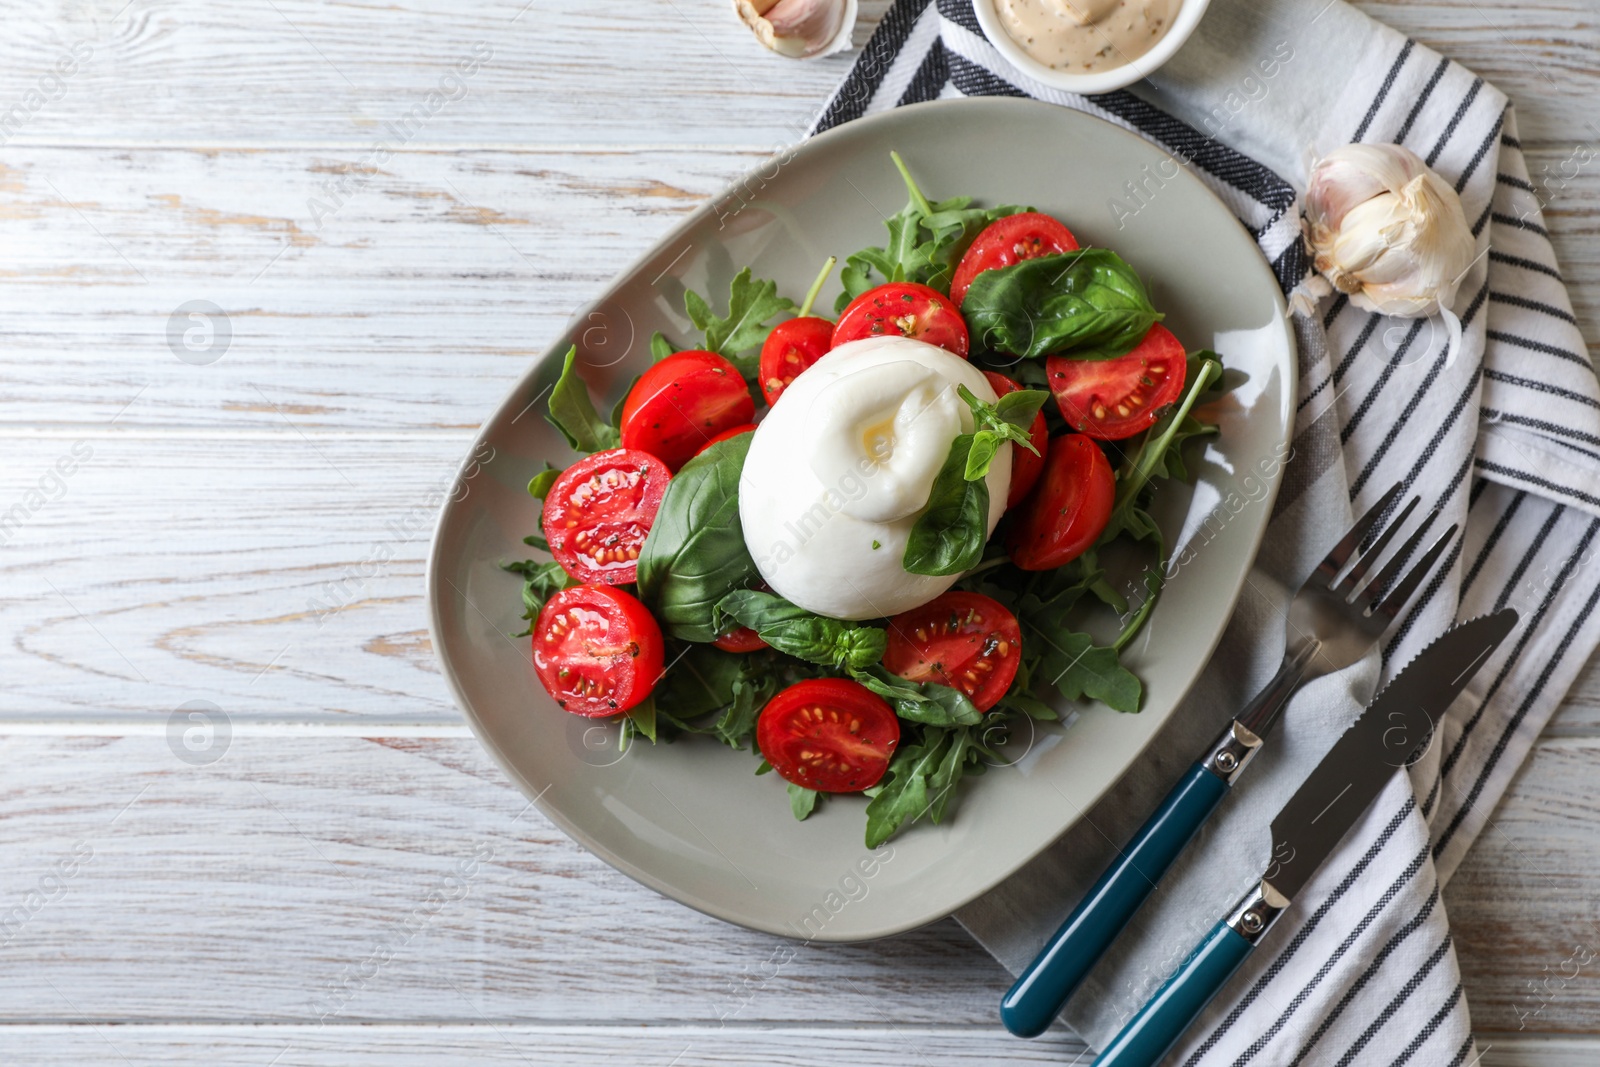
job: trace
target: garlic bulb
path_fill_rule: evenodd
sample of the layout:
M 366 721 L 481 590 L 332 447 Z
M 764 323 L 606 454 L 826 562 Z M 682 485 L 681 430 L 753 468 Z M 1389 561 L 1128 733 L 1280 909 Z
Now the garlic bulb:
M 1475 260 L 1475 243 L 1456 191 L 1414 153 L 1399 145 L 1349 144 L 1334 151 L 1313 166 L 1305 202 L 1305 232 L 1318 271 L 1362 310 L 1409 318 L 1427 317 L 1452 305 L 1461 281 Z
M 782 55 L 794 58 L 806 58 L 836 52 L 849 47 L 857 9 L 857 0 L 735 0 L 735 8 L 740 17 L 766 47 Z

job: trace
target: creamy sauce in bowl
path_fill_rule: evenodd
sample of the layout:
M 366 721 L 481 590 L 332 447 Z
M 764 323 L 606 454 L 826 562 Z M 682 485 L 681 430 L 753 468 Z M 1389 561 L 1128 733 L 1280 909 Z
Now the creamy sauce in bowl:
M 1183 0 L 991 0 L 1006 32 L 1030 57 L 1058 71 L 1077 73 L 1095 73 L 1122 67 L 1146 54 L 1163 37 L 1171 25 Z

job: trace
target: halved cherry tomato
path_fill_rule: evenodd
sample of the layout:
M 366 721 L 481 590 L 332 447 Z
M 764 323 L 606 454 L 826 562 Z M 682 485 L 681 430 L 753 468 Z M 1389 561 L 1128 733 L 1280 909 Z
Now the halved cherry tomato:
M 1108 523 L 1115 498 L 1115 478 L 1108 461 L 1095 441 L 1081 434 L 1065 434 L 1051 440 L 1041 481 L 1014 514 L 1006 542 L 1009 556 L 1020 569 L 1033 571 L 1053 569 L 1074 559 L 1093 544 Z
M 832 348 L 850 341 L 871 337 L 900 335 L 910 337 L 941 347 L 965 359 L 969 349 L 968 329 L 955 304 L 930 286 L 907 282 L 897 282 L 879 286 L 864 293 L 849 304 L 841 315 L 832 335 Z
M 951 590 L 920 607 L 891 618 L 883 664 L 891 672 L 913 682 L 933 682 L 955 688 L 966 694 L 980 711 L 987 711 L 1009 690 L 1020 663 L 1021 632 L 1016 617 L 997 601 L 977 593 Z
M 663 635 L 655 619 L 639 599 L 609 586 L 588 584 L 563 590 L 551 598 L 539 615 L 532 640 L 535 671 L 547 691 L 566 711 L 585 717 L 604 717 L 623 713 L 649 697 L 663 672 Z
M 769 405 L 775 404 L 782 392 L 802 372 L 818 361 L 832 346 L 834 324 L 825 318 L 806 316 L 779 323 L 769 334 L 762 347 L 759 363 L 759 385 Z
M 725 634 L 720 635 L 713 640 L 712 645 L 724 651 L 740 654 L 753 652 L 770 646 L 752 628 L 740 627 Z
M 1031 442 L 1038 451 L 1037 455 L 1020 446 L 1014 445 L 1012 451 L 1012 470 L 1006 504 L 1007 509 L 1013 508 L 1025 498 L 1043 471 L 1048 443 L 1048 428 L 1042 410 L 1036 416 L 1029 429 Z M 1020 383 L 995 371 L 983 371 L 984 375 L 998 397 L 1021 389 Z
M 650 367 L 634 386 L 624 401 L 621 438 L 623 447 L 643 449 L 657 456 L 674 472 L 712 438 L 727 429 L 751 422 L 755 408 L 744 379 L 732 362 L 713 352 L 691 350 L 676 353 Z
M 900 738 L 899 722 L 889 704 L 857 682 L 833 678 L 802 681 L 780 692 L 767 703 L 758 719 L 756 739 L 762 755 L 784 780 L 821 792 L 859 792 L 881 780 Z
M 753 432 L 756 428 L 755 423 L 747 423 L 721 432 L 706 442 L 697 450 L 696 455 L 704 452 L 714 445 L 745 433 Z
M 1046 363 L 1048 382 L 1064 418 L 1072 429 L 1100 440 L 1120 440 L 1148 429 L 1159 417 L 1163 409 L 1178 400 L 1184 387 L 1187 367 L 1185 349 L 1171 332 L 1157 323 L 1127 356 L 1101 361 L 1079 360 L 1064 356 L 1048 356 Z
M 1023 212 L 996 220 L 981 232 L 959 262 L 950 286 L 950 299 L 958 306 L 962 303 L 973 279 L 984 271 L 1011 265 L 1019 261 L 1076 250 L 1079 246 L 1069 229 L 1056 219 L 1038 212 Z
M 637 560 L 672 475 L 659 458 L 643 450 L 620 448 L 592 454 L 569 467 L 553 483 L 543 503 L 542 524 L 552 554 L 570 575 L 582 582 L 624 584 L 636 581 Z

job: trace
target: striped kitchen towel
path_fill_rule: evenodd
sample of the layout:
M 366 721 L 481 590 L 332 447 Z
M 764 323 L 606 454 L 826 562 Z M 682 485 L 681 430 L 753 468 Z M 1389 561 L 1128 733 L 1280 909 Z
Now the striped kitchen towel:
M 1013 974 L 1022 967 L 1220 725 L 1274 672 L 1282 649 L 1283 603 L 1340 530 L 1398 480 L 1465 532 L 1369 660 L 1302 690 L 1262 759 L 1074 998 L 1063 1017 L 1089 1044 L 1100 1047 L 1267 864 L 1269 820 L 1378 684 L 1456 620 L 1512 605 L 1524 620 L 1443 721 L 1426 755 L 1389 788 L 1168 1060 L 1186 1067 L 1324 1064 L 1464 1065 L 1477 1059 L 1441 891 L 1599 639 L 1600 393 L 1541 214 L 1561 187 L 1529 177 L 1508 99 L 1483 79 L 1337 0 L 1214 0 L 1197 33 L 1164 68 L 1132 89 L 1086 99 L 1036 83 L 1003 61 L 978 28 L 972 0 L 897 0 L 817 122 L 818 131 L 885 108 L 962 95 L 1035 97 L 1092 114 L 1145 137 L 1162 149 L 1214 191 L 1253 233 L 1287 294 L 1309 277 L 1296 200 L 1315 154 L 1354 140 L 1408 145 L 1459 190 L 1480 251 L 1453 308 L 1463 328 L 1457 345 L 1441 320 L 1398 320 L 1362 312 L 1340 295 L 1294 317 L 1300 345 L 1293 451 L 1262 554 L 1211 667 L 1140 763 L 1050 849 L 1004 884 L 956 916 Z M 1134 226 L 1141 197 L 1159 194 L 1159 172 L 1117 192 L 1102 209 Z

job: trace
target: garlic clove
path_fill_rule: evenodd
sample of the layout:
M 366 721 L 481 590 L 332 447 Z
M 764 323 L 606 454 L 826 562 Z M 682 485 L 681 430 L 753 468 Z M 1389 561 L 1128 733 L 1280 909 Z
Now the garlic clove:
M 1417 156 L 1401 146 L 1356 144 L 1337 149 L 1314 166 L 1305 201 L 1305 233 L 1316 269 L 1360 309 L 1403 317 L 1422 317 L 1451 306 L 1462 280 L 1474 261 L 1475 243 L 1456 192 Z
M 741 19 L 765 46 L 778 54 L 793 58 L 806 58 L 829 54 L 849 47 L 857 11 L 857 0 L 735 0 L 735 8 Z

